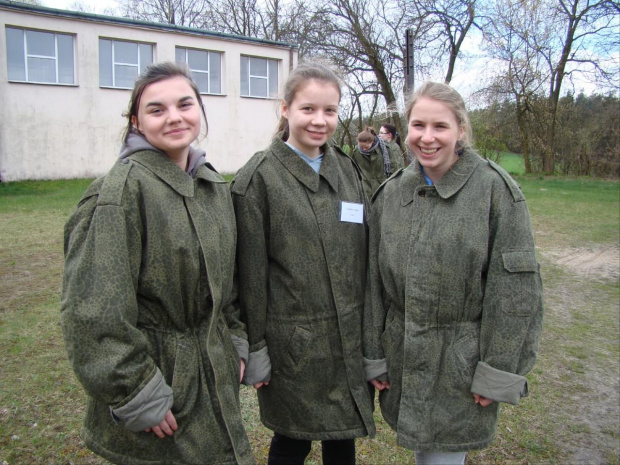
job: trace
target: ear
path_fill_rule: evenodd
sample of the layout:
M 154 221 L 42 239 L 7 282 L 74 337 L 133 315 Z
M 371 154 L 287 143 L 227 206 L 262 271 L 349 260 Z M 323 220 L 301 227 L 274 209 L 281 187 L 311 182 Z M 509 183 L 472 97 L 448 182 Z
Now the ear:
M 460 141 L 461 141 L 465 134 L 465 128 L 463 125 L 459 130 L 459 134 L 457 140 Z
M 134 128 L 139 132 L 141 132 L 139 127 L 139 123 L 137 118 L 136 116 L 132 116 L 131 119 L 131 123 Z
M 284 118 L 288 119 L 288 107 L 287 103 L 283 100 L 281 102 L 281 114 Z

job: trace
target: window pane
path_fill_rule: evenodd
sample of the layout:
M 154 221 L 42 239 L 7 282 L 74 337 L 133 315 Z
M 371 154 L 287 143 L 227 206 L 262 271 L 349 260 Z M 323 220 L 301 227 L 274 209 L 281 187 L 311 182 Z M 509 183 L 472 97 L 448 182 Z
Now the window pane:
M 53 59 L 44 58 L 28 57 L 28 71 L 29 81 L 34 82 L 56 83 L 56 61 Z
M 146 67 L 152 63 L 152 45 L 146 44 L 139 44 L 140 54 L 140 72 L 144 71 Z
M 74 83 L 74 67 L 73 36 L 61 34 L 57 34 L 58 62 L 58 71 L 59 75 L 58 80 L 59 83 L 72 84 Z
M 254 76 L 260 76 L 267 77 L 267 59 L 255 58 L 251 57 L 250 60 L 250 74 Z
M 139 65 L 138 56 L 138 44 L 134 43 L 114 41 L 114 63 L 121 63 L 132 64 Z
M 209 93 L 209 84 L 208 75 L 207 73 L 197 72 L 192 72 L 192 77 L 198 88 L 201 93 Z
M 186 61 L 186 49 L 178 47 L 176 47 L 175 50 L 175 61 L 179 63 L 185 63 Z
M 267 90 L 267 80 L 262 78 L 256 78 L 252 77 L 250 80 L 250 95 L 256 97 L 268 97 Z
M 203 51 L 192 50 L 188 50 L 188 63 L 191 69 L 194 70 L 207 71 L 209 70 L 208 63 L 208 56 L 207 52 Z
M 55 42 L 53 33 L 34 31 L 26 31 L 27 47 L 27 51 L 28 55 L 40 55 L 50 57 L 55 57 Z
M 209 52 L 210 79 L 210 93 L 219 94 L 221 93 L 221 54 L 214 52 Z
M 137 66 L 115 65 L 114 69 L 115 71 L 115 81 L 114 83 L 115 87 L 132 88 L 135 80 L 138 74 L 138 70 Z
M 269 70 L 269 97 L 277 97 L 278 93 L 278 60 L 268 60 Z
M 7 56 L 8 80 L 14 80 L 25 81 L 26 79 L 25 67 L 24 36 L 24 31 L 19 29 L 10 28 L 6 28 Z
M 240 90 L 242 96 L 246 96 L 250 95 L 249 90 L 249 58 L 242 55 L 240 65 L 241 73 L 240 86 L 241 84 Z
M 104 39 L 99 39 L 99 74 L 100 86 L 113 86 L 112 73 L 112 41 Z

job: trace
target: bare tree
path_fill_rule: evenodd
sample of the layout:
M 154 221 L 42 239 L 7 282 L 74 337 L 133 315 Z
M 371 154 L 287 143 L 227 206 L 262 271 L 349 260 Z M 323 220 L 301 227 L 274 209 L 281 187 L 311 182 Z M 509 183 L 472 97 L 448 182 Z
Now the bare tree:
M 209 10 L 210 0 L 118 0 L 120 14 L 125 17 L 141 20 L 182 26 L 199 28 L 204 26 L 204 13 Z

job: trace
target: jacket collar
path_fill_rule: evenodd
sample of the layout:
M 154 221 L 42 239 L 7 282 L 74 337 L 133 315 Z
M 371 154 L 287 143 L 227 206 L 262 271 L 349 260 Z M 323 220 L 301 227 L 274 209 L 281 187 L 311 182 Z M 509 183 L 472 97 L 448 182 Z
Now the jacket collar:
M 162 153 L 149 150 L 144 150 L 132 154 L 129 158 L 134 161 L 145 167 L 176 191 L 181 195 L 187 197 L 193 197 L 194 193 L 194 184 L 193 179 L 166 156 Z M 200 166 L 198 173 L 202 174 L 206 168 L 205 166 Z
M 445 175 L 438 181 L 434 185 L 439 196 L 445 200 L 456 194 L 466 183 L 473 173 L 481 163 L 481 159 L 477 154 L 472 151 L 465 151 L 459 158 L 459 159 Z M 420 169 L 420 166 L 417 160 L 403 173 L 401 201 L 403 206 L 413 201 L 416 192 L 416 188 L 421 184 L 425 187 L 426 183 Z
M 321 176 L 324 178 L 337 193 L 339 182 L 339 171 L 334 150 L 329 144 L 325 144 L 325 149 L 323 161 L 318 175 L 313 169 L 282 140 L 277 136 L 272 140 L 271 149 L 275 156 L 295 178 L 313 192 L 318 192 Z

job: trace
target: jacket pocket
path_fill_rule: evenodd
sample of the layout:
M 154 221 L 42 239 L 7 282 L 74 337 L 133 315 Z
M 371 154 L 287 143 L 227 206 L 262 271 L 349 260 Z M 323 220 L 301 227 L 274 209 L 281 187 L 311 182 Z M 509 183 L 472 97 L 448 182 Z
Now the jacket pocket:
M 449 378 L 450 382 L 456 390 L 469 392 L 473 379 L 476 367 L 480 357 L 479 348 L 479 338 L 477 334 L 470 333 L 452 343 L 449 349 L 449 354 L 447 358 L 447 364 L 445 372 Z
M 281 372 L 283 376 L 290 378 L 296 377 L 302 365 L 303 360 L 308 351 L 308 347 L 312 338 L 312 333 L 308 330 L 299 326 L 295 326 L 291 337 L 288 344 L 287 356 L 283 359 L 283 365 L 281 368 Z
M 198 384 L 196 378 L 199 374 L 198 364 L 195 351 L 195 348 L 191 347 L 188 343 L 181 342 L 177 344 L 172 382 L 172 387 L 174 398 L 172 409 L 175 414 L 181 412 L 188 407 L 188 403 L 191 392 Z M 192 402 L 189 402 L 191 408 Z
M 511 316 L 519 316 L 526 317 L 530 316 L 539 308 L 537 304 L 541 291 L 539 271 L 540 267 L 538 263 L 534 252 L 525 250 L 515 250 L 502 253 L 503 266 L 506 273 L 506 282 L 501 291 L 509 294 L 506 298 L 506 304 L 502 306 L 503 312 Z

